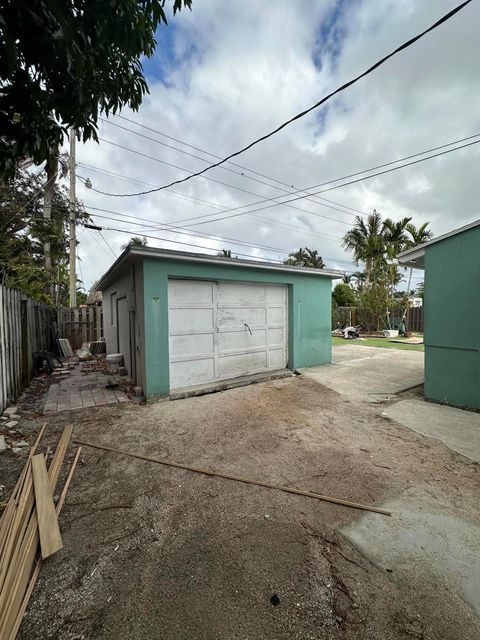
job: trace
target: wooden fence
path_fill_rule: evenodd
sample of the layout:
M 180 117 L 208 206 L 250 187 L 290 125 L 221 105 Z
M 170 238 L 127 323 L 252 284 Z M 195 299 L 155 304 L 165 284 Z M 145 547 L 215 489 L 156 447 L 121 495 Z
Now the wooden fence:
M 364 326 L 368 331 L 375 329 L 376 319 L 372 313 L 367 309 L 356 307 L 338 307 L 333 309 L 332 318 L 332 324 L 334 329 L 338 325 L 343 326 L 347 324 L 355 326 L 360 325 Z M 417 307 L 407 309 L 406 322 L 407 331 L 423 333 L 424 329 L 424 318 L 423 307 Z M 390 308 L 390 319 L 392 326 L 399 327 L 404 310 L 400 307 Z M 385 328 L 387 328 L 387 319 L 385 316 Z
M 7 406 L 15 400 L 33 376 L 34 371 L 33 352 L 43 350 L 53 351 L 54 347 L 56 328 L 56 315 L 54 309 L 42 303 L 27 298 L 19 292 L 0 285 L 0 413 Z
M 101 306 L 95 306 L 93 307 L 69 308 L 63 307 L 58 310 L 58 330 L 60 338 L 68 338 L 73 349 L 80 348 L 83 342 L 89 342 L 98 341 L 103 335 L 103 315 Z

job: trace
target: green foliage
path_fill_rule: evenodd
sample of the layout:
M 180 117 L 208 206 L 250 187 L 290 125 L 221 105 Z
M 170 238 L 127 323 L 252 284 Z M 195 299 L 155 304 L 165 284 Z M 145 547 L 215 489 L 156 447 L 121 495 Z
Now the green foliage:
M 230 258 L 232 257 L 232 253 L 230 249 L 222 249 L 221 251 L 217 252 L 217 256 L 220 257 L 226 257 Z
M 121 247 L 123 251 L 124 250 L 128 247 L 130 246 L 135 247 L 143 247 L 147 246 L 147 238 L 145 237 L 134 236 L 130 238 L 130 240 Z
M 153 56 L 156 44 L 154 35 L 158 26 L 167 23 L 164 0 L 73 0 L 67 2 L 56 2 L 52 0 L 6 1 L 0 7 L 0 129 L 2 140 L 0 151 L 0 170 L 12 176 L 19 158 L 31 157 L 37 165 L 48 159 L 61 144 L 68 127 L 75 127 L 81 140 L 97 139 L 97 119 L 99 114 L 117 113 L 124 104 L 137 111 L 148 88 L 143 72 L 141 58 Z M 183 7 L 191 8 L 192 0 L 173 0 L 173 14 Z
M 416 291 L 416 295 L 423 300 L 424 300 L 424 282 L 422 282 L 418 284 Z
M 345 307 L 351 306 L 355 306 L 357 302 L 357 296 L 355 291 L 351 285 L 341 282 L 336 285 L 333 290 L 332 295 L 332 300 L 336 306 Z
M 388 326 L 388 311 L 395 299 L 406 309 L 410 304 L 409 294 L 400 294 L 395 290 L 403 279 L 401 268 L 394 261 L 401 251 L 427 241 L 433 237 L 432 231 L 428 229 L 428 222 L 417 228 L 411 221 L 411 217 L 405 217 L 397 222 L 389 218 L 382 221 L 381 215 L 375 210 L 365 220 L 357 215 L 354 226 L 343 236 L 343 247 L 352 253 L 357 266 L 362 262 L 365 266 L 364 270 L 351 276 L 356 280 L 360 306 L 368 313 L 370 328 L 378 329 Z
M 301 248 L 298 251 L 290 253 L 288 258 L 284 260 L 284 264 L 314 268 L 323 269 L 325 265 L 322 258 L 319 254 L 317 250 L 313 250 L 306 247 L 305 249 Z
M 68 243 L 68 193 L 65 188 L 56 186 L 53 195 L 51 222 L 43 219 L 43 202 L 44 178 L 25 171 L 18 171 L 13 178 L 0 180 L 0 283 L 23 292 L 30 297 L 51 303 L 57 301 L 63 304 L 67 304 L 69 247 Z M 44 242 L 50 242 L 51 248 L 52 271 L 46 270 L 44 262 Z M 77 202 L 77 219 L 87 222 L 88 216 L 81 205 Z
M 87 304 L 88 296 L 86 292 L 82 291 L 77 291 L 76 295 L 77 301 L 77 306 L 83 305 Z

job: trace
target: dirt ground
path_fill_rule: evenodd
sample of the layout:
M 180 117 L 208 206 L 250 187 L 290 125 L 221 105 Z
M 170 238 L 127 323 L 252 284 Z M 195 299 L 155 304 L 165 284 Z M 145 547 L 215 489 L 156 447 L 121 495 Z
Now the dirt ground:
M 359 516 L 359 511 L 304 497 L 200 475 L 85 447 L 60 519 L 65 548 L 45 562 L 19 634 L 22 640 L 58 639 L 207 640 L 357 639 L 374 640 L 420 639 L 431 640 L 472 640 L 480 638 L 480 622 L 458 595 L 439 587 L 433 576 L 419 574 L 415 583 L 402 584 L 391 574 L 371 565 L 335 531 Z M 52 443 L 66 423 L 73 423 L 76 438 L 149 455 L 370 504 L 376 504 L 414 486 L 464 518 L 478 519 L 479 467 L 435 441 L 418 435 L 381 416 L 384 406 L 350 399 L 304 377 L 294 377 L 184 400 L 142 406 L 127 404 L 61 413 L 48 417 L 48 434 Z M 28 422 L 32 437 L 44 421 L 40 418 Z M 13 481 L 14 469 L 10 463 L 8 483 Z M 7 472 L 5 455 L 0 460 L 1 469 Z

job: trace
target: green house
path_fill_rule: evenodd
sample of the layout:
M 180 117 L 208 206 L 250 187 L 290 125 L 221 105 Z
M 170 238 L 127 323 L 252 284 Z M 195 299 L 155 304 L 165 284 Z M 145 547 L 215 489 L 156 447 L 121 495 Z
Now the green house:
M 402 253 L 398 257 L 399 262 L 406 266 L 425 269 L 424 318 L 425 366 L 425 397 L 430 400 L 473 409 L 480 409 L 480 219 L 472 223 Z
M 144 247 L 129 246 L 97 284 L 97 288 L 102 291 L 104 333 L 107 344 L 107 353 L 122 353 L 127 373 L 144 391 L 148 399 L 183 390 L 217 384 L 266 372 L 275 372 L 331 362 L 331 301 L 332 279 L 342 276 L 339 272 L 254 261 Z

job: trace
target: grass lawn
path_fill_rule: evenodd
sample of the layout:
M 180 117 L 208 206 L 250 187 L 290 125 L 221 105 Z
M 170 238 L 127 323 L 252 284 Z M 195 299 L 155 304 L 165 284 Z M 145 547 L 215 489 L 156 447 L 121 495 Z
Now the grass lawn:
M 332 346 L 339 346 L 347 344 L 352 345 L 399 349 L 404 350 L 424 351 L 424 344 L 409 344 L 407 343 L 403 344 L 389 341 L 389 339 L 383 338 L 370 338 L 351 340 L 346 340 L 340 337 L 332 336 Z

